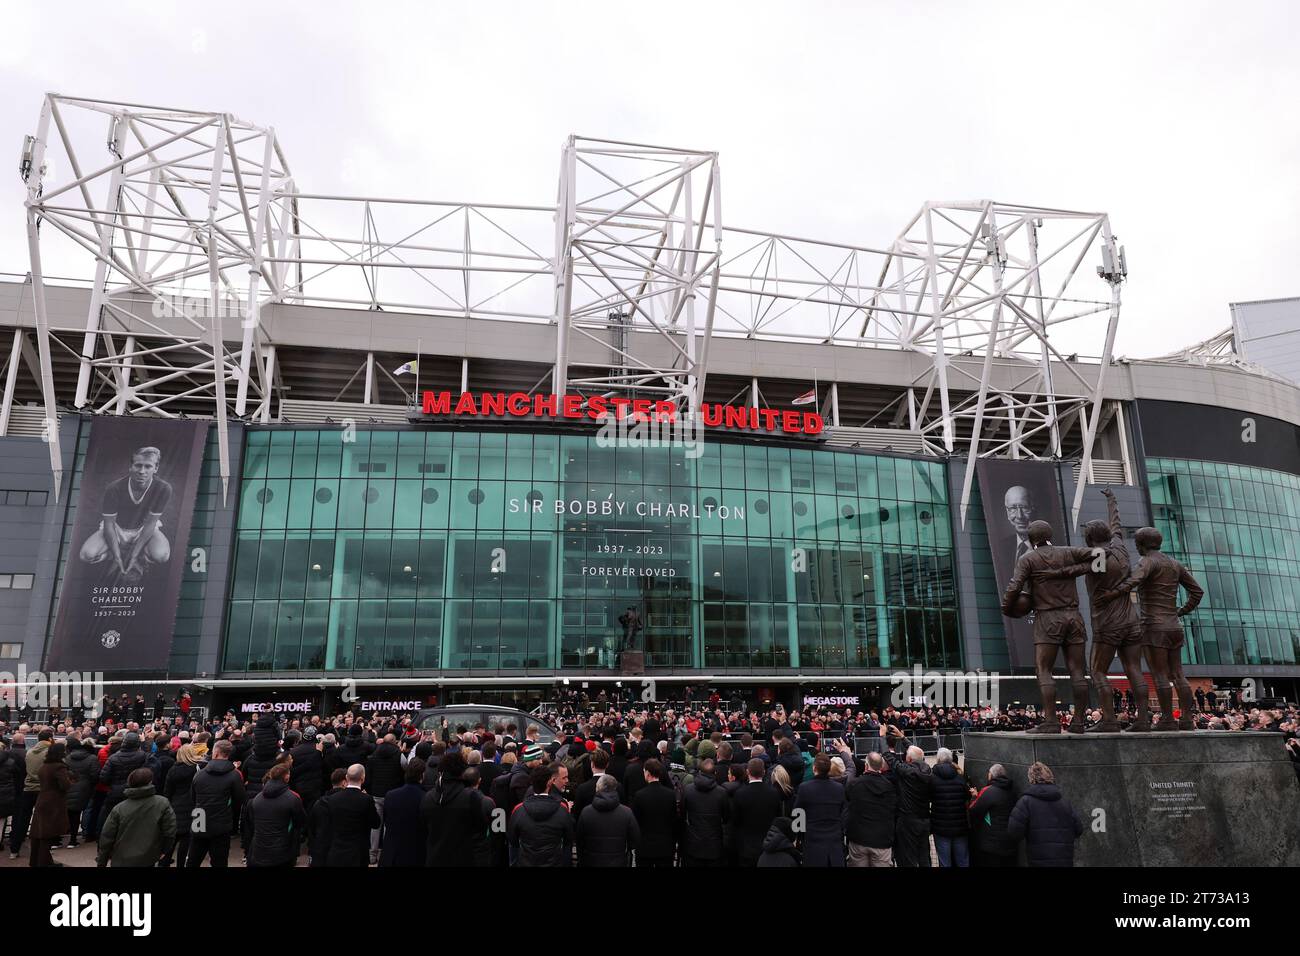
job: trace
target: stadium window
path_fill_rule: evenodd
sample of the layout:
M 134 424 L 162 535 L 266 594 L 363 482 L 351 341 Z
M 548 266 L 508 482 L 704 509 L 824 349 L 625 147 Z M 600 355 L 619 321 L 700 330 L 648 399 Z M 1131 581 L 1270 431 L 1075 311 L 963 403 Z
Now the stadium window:
M 12 574 L 12 589 L 32 589 L 34 581 L 34 574 Z
M 21 656 L 22 644 L 16 643 L 0 643 L 0 659 L 17 659 Z
M 0 504 L 20 506 L 35 506 L 44 507 L 48 501 L 48 493 L 43 491 L 9 490 L 0 490 Z

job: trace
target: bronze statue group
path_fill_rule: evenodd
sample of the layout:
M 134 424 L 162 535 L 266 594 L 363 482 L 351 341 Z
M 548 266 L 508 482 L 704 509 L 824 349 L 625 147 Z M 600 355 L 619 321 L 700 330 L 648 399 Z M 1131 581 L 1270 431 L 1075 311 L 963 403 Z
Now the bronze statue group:
M 1193 730 L 1194 698 L 1180 661 L 1185 637 L 1180 619 L 1197 607 L 1204 593 L 1186 567 L 1161 551 L 1162 535 L 1155 527 L 1140 528 L 1133 537 L 1141 560 L 1132 568 L 1115 497 L 1107 488 L 1108 521 L 1093 520 L 1084 525 L 1085 548 L 1052 545 L 1053 528 L 1041 519 L 1028 525 L 1031 549 L 1019 559 L 1002 599 L 1002 613 L 1016 618 L 1032 611 L 1036 673 L 1042 698 L 1043 720 L 1026 734 L 1060 734 L 1063 728 L 1056 715 L 1054 667 L 1059 652 L 1063 651 L 1072 687 L 1075 714 L 1066 731 L 1084 734 L 1090 687 L 1096 691 L 1103 719 L 1087 732 L 1118 732 L 1112 688 L 1106 674 L 1117 652 L 1131 688 L 1143 688 L 1142 657 L 1152 673 L 1160 709 L 1160 719 L 1153 725 L 1146 693 L 1136 693 L 1138 716 L 1127 732 Z M 1093 635 L 1092 653 L 1085 672 L 1086 634 L 1074 578 L 1086 576 Z M 1128 595 L 1136 590 L 1141 602 L 1141 616 Z M 1178 694 L 1179 718 L 1174 719 L 1173 690 Z M 1179 586 L 1187 591 L 1186 603 L 1178 605 Z

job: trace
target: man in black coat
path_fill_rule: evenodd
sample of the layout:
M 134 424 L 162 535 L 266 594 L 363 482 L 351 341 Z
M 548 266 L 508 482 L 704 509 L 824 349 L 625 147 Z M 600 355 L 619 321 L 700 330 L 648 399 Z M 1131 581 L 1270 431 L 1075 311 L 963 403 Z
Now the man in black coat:
M 280 748 L 281 738 L 280 725 L 272 713 L 263 713 L 258 719 L 253 731 L 251 751 L 247 753 L 240 762 L 240 770 L 244 778 L 247 798 L 250 802 L 261 790 L 265 776 L 275 764 Z
M 662 723 L 658 717 L 657 711 L 651 713 L 644 721 L 642 725 L 643 739 L 653 744 L 657 744 L 659 740 L 664 739 Z
M 247 847 L 247 864 L 251 867 L 291 867 L 296 864 L 300 837 L 305 827 L 306 815 L 301 799 L 289 786 L 289 767 L 278 765 L 269 772 L 269 778 L 257 796 L 250 801 L 245 811 L 246 831 L 251 837 Z
M 796 813 L 803 811 L 805 823 L 803 854 L 803 866 L 808 867 L 844 867 L 843 828 L 842 818 L 846 799 L 844 784 L 829 778 L 831 759 L 827 753 L 818 753 L 813 762 L 813 778 L 802 783 L 798 789 L 795 804 Z
M 774 819 L 781 814 L 782 802 L 781 797 L 776 788 L 764 781 L 765 765 L 761 759 L 750 759 L 747 765 L 747 781 L 733 793 L 731 806 L 732 823 L 738 866 L 754 868 L 761 853 L 764 841 Z
M 478 769 L 480 777 L 479 789 L 485 796 L 491 793 L 492 783 L 501 772 L 502 765 L 496 762 L 497 747 L 494 741 L 488 741 L 482 747 L 481 752 L 482 758 Z
M 924 752 L 918 746 L 909 746 L 903 759 L 893 752 L 886 752 L 885 756 L 897 782 L 899 793 L 899 808 L 895 844 L 897 865 L 928 868 L 931 864 L 929 845 L 931 804 L 933 789 L 933 777 L 924 757 Z
M 1012 867 L 1016 865 L 1016 841 L 1009 836 L 1007 828 L 1011 811 L 1015 802 L 1011 782 L 1001 764 L 994 764 L 988 771 L 988 785 L 977 793 L 967 812 L 971 823 L 973 862 L 977 867 Z
M 382 825 L 372 830 L 370 855 L 371 863 L 378 863 L 379 857 L 385 797 L 389 791 L 403 785 L 404 775 L 400 749 L 393 734 L 387 734 L 368 757 L 366 764 L 367 789 L 374 801 Z
M 335 765 L 347 770 L 354 764 L 360 763 L 365 766 L 370 755 L 376 749 L 366 741 L 360 724 L 354 723 L 342 739 L 333 758 Z
M 578 819 L 576 838 L 579 865 L 586 867 L 625 867 L 630 865 L 631 855 L 639 845 L 640 831 L 633 811 L 619 801 L 620 782 L 612 775 L 602 774 L 596 778 L 596 792 L 585 813 Z
M 145 766 L 148 758 L 142 747 L 139 735 L 134 732 L 129 732 L 124 735 L 121 748 L 109 757 L 100 772 L 99 782 L 108 786 L 109 790 L 104 802 L 102 819 L 107 819 L 107 815 L 123 799 L 129 776 L 135 770 Z
M 1028 865 L 1032 867 L 1047 866 L 1073 867 L 1075 841 L 1083 834 L 1084 826 L 1080 817 L 1055 784 L 1052 772 L 1045 764 L 1037 762 L 1030 766 L 1028 773 L 1029 786 L 1010 813 L 1007 830 L 1008 836 L 1015 841 L 1025 840 Z
M 364 790 L 365 766 L 357 762 L 347 769 L 344 788 L 328 796 L 327 844 L 324 848 L 325 865 L 331 867 L 367 867 L 369 860 L 370 832 L 380 826 L 380 819 L 373 800 Z
M 491 860 L 489 833 L 494 805 L 476 788 L 481 778 L 473 777 L 474 787 L 466 785 L 467 765 L 461 752 L 447 752 L 440 760 L 437 785 L 423 795 L 419 811 L 426 838 L 424 865 L 432 867 L 487 867 Z
M 601 747 L 591 752 L 591 761 L 593 776 L 578 786 L 574 792 L 573 813 L 575 820 L 580 821 L 583 810 L 593 802 L 595 798 L 600 778 L 608 773 L 611 755 Z M 622 786 L 620 782 L 617 788 L 621 801 L 622 795 Z
M 782 736 L 782 731 L 778 728 L 777 737 L 778 741 L 776 763 L 785 769 L 793 787 L 797 789 L 803 781 L 805 766 L 803 758 L 794 742 L 788 738 Z
M 340 768 L 331 772 L 330 787 L 313 805 L 308 815 L 308 844 L 309 866 L 314 868 L 326 866 L 330 834 L 329 801 L 346 786 L 346 770 Z
M 649 758 L 640 767 L 645 783 L 631 799 L 631 806 L 640 830 L 640 844 L 636 856 L 637 867 L 672 867 L 681 828 L 677 791 L 667 781 L 667 773 L 659 759 Z
M 888 774 L 884 756 L 878 752 L 867 753 L 865 773 L 853 780 L 846 788 L 845 829 L 848 842 L 848 867 L 892 867 L 898 800 L 898 791 L 894 781 Z
M 185 864 L 186 868 L 199 868 L 205 855 L 209 856 L 211 867 L 227 867 L 231 835 L 239 812 L 247 797 L 242 778 L 230 759 L 232 748 L 230 740 L 220 740 L 213 746 L 213 757 L 195 774 L 192 788 L 194 809 L 190 830 L 190 847 Z
M 646 784 L 646 777 L 644 773 L 645 764 L 652 759 L 656 759 L 657 750 L 654 742 L 644 738 L 637 747 L 623 775 L 623 800 L 630 807 L 636 795 Z
M 506 836 L 511 847 L 516 851 L 514 865 L 530 867 L 566 867 L 572 865 L 572 852 L 575 836 L 574 822 L 567 805 L 560 795 L 567 782 L 567 769 L 557 763 L 536 768 L 532 773 L 532 790 L 510 816 Z
M 308 815 L 313 804 L 322 795 L 327 777 L 320 745 L 317 741 L 317 732 L 315 727 L 309 725 L 303 732 L 302 740 L 290 749 L 292 760 L 290 780 L 290 787 L 300 795 Z
M 524 799 L 532 786 L 532 776 L 541 765 L 544 753 L 540 745 L 533 743 L 528 743 L 519 750 L 520 758 L 514 766 L 509 776 L 507 785 L 508 803 L 504 808 L 512 817 L 515 810 Z
M 688 865 L 716 867 L 724 865 L 723 829 L 730 814 L 730 800 L 726 791 L 719 786 L 714 775 L 714 762 L 710 757 L 699 762 L 692 784 L 684 789 L 683 802 L 685 829 L 684 849 Z

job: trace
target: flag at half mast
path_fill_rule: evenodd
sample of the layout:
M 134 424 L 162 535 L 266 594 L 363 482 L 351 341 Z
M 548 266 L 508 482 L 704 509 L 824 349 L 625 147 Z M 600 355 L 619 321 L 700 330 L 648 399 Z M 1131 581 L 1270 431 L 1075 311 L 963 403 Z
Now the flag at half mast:
M 414 360 L 405 363 L 396 369 L 394 371 L 393 375 L 412 374 L 416 374 L 418 369 L 418 362 Z
M 817 401 L 817 393 L 815 388 L 814 388 L 794 398 L 791 403 L 793 405 L 803 405 L 812 404 Z

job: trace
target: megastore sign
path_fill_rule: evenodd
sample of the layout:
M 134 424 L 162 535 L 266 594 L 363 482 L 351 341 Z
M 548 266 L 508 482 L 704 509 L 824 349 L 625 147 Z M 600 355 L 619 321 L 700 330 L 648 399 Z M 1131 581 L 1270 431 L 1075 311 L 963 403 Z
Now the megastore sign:
M 244 714 L 259 713 L 309 713 L 315 709 L 315 703 L 310 700 L 301 700 L 297 701 L 253 701 L 240 704 L 239 711 Z
M 460 392 L 426 390 L 422 394 L 422 415 L 457 418 L 491 418 L 611 421 L 630 421 L 664 425 L 680 422 L 679 410 L 673 401 L 641 399 L 613 396 L 565 394 L 532 395 L 522 392 Z M 819 413 L 768 408 L 701 403 L 699 421 L 705 427 L 737 431 L 768 432 L 787 434 L 818 435 L 824 430 L 824 422 Z
M 803 707 L 855 707 L 860 705 L 860 697 L 856 695 L 828 696 L 806 695 L 803 699 Z

